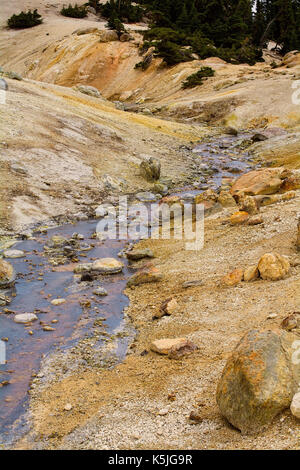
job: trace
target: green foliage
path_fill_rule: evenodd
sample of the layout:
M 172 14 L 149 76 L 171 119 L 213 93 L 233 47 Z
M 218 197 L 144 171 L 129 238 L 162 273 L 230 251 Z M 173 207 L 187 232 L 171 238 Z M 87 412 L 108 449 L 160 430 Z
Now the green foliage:
M 184 89 L 188 88 L 192 88 L 203 84 L 203 78 L 206 78 L 211 77 L 215 75 L 215 71 L 212 68 L 208 67 L 201 67 L 200 70 L 195 73 L 188 76 L 186 80 L 182 83 L 182 88 Z
M 87 6 L 89 6 L 95 9 L 97 11 L 95 12 L 100 12 L 101 8 L 101 6 L 99 0 L 89 0 L 87 4 Z
M 61 15 L 68 17 L 77 18 L 84 18 L 88 15 L 87 8 L 85 5 L 80 6 L 79 7 L 77 3 L 73 6 L 70 3 L 67 8 L 65 6 L 60 10 Z
M 171 28 L 165 27 L 160 27 L 162 28 L 155 27 L 157 28 L 151 28 L 150 30 L 146 31 L 144 35 L 144 39 L 150 41 L 169 41 L 174 42 L 177 44 L 184 44 L 185 42 L 185 36 L 184 32 L 180 31 L 177 31 Z
M 192 52 L 198 54 L 201 59 L 213 56 L 217 56 L 232 63 L 247 63 L 252 65 L 262 57 L 262 48 L 271 40 L 275 41 L 283 54 L 294 49 L 300 49 L 300 0 L 256 0 L 256 10 L 253 9 L 254 0 L 140 0 L 139 3 L 145 7 L 146 15 L 151 19 L 150 30 L 146 32 L 144 38 L 147 45 L 155 45 L 159 42 L 171 42 L 172 46 L 157 45 L 157 49 L 173 49 L 175 54 L 174 60 L 169 59 L 168 51 L 158 51 L 161 56 L 167 56 L 167 63 L 177 63 L 180 55 L 176 46 L 190 46 Z
M 119 40 L 121 36 L 126 31 L 125 27 L 118 17 L 114 16 L 110 17 L 106 25 L 107 28 L 113 30 L 117 33 Z
M 155 55 L 162 57 L 165 63 L 170 66 L 175 65 L 182 62 L 190 61 L 192 58 L 190 49 L 184 49 L 179 46 L 175 43 L 170 41 L 161 41 L 156 44 L 155 49 Z
M 23 11 L 19 14 L 15 14 L 10 17 L 7 22 L 9 28 L 15 29 L 28 28 L 41 24 L 43 21 L 41 16 L 38 12 L 36 8 L 34 11 L 29 10 L 26 12 Z
M 257 0 L 257 6 L 253 24 L 253 35 L 254 43 L 258 46 L 265 46 L 269 39 L 276 42 L 283 55 L 284 54 L 294 49 L 300 49 L 300 0 Z
M 100 6 L 100 11 L 102 16 L 108 20 L 113 17 L 118 19 L 122 22 L 133 23 L 141 21 L 145 10 L 138 5 L 132 4 L 132 0 L 110 0 L 110 1 Z

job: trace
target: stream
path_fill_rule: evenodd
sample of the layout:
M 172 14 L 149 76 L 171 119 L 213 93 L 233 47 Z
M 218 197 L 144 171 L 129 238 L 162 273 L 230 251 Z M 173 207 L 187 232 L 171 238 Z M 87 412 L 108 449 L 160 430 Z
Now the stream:
M 11 299 L 8 305 L 0 307 L 0 339 L 5 339 L 6 349 L 6 364 L 0 365 L 0 444 L 5 445 L 28 424 L 26 414 L 30 395 L 28 393 L 33 377 L 38 376 L 41 362 L 44 357 L 56 351 L 65 351 L 72 348 L 81 338 L 93 336 L 92 348 L 99 350 L 107 337 L 122 331 L 124 318 L 123 310 L 130 303 L 123 292 L 127 281 L 134 271 L 125 257 L 120 258 L 125 265 L 121 274 L 103 275 L 92 281 L 74 275 L 73 270 L 77 263 L 89 263 L 99 258 L 118 258 L 118 254 L 128 246 L 128 240 L 107 240 L 103 242 L 94 237 L 96 226 L 99 220 L 88 220 L 62 226 L 34 231 L 34 238 L 18 242 L 13 248 L 24 251 L 25 257 L 7 260 L 13 265 L 17 273 L 17 279 L 14 287 L 0 292 Z M 197 194 L 209 188 L 219 188 L 224 177 L 235 178 L 241 174 L 253 169 L 252 156 L 245 150 L 241 150 L 241 142 L 250 137 L 249 133 L 237 136 L 224 136 L 214 140 L 202 143 L 193 149 L 195 159 L 199 158 L 199 167 L 203 177 L 198 187 L 182 188 L 171 194 L 180 194 L 183 200 L 187 194 Z M 56 254 L 51 252 L 51 240 L 54 235 L 74 240 L 74 252 L 62 259 Z M 119 362 L 123 360 L 132 336 L 119 334 L 115 354 Z M 25 312 L 35 313 L 39 319 L 28 325 L 14 323 L 14 315 Z M 106 288 L 107 295 L 102 297 L 94 294 L 96 287 Z M 66 299 L 61 305 L 54 305 L 50 302 L 58 298 Z M 95 336 L 95 326 L 100 325 L 100 328 Z M 78 241 L 75 234 L 80 234 Z M 48 331 L 43 328 L 50 327 Z

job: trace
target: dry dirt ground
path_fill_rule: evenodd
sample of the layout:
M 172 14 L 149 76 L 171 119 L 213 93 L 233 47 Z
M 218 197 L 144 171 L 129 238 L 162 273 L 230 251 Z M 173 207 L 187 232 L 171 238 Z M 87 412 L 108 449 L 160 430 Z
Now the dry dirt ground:
M 296 215 L 299 210 L 300 197 L 299 190 L 297 198 L 291 201 L 263 208 L 264 225 L 253 227 L 248 226 L 232 227 L 227 222 L 228 213 L 223 212 L 206 220 L 204 249 L 198 253 L 186 251 L 184 241 L 144 241 L 140 246 L 152 248 L 156 256 L 155 263 L 165 276 L 160 284 L 145 285 L 126 290 L 131 302 L 125 316 L 136 326 L 138 334 L 125 361 L 111 371 L 95 369 L 80 370 L 76 373 L 67 373 L 64 379 L 59 373 L 50 384 L 42 384 L 33 391 L 31 407 L 33 430 L 18 444 L 17 448 L 105 449 L 298 449 L 300 445 L 299 424 L 289 410 L 277 417 L 268 430 L 255 436 L 244 436 L 225 422 L 218 410 L 215 400 L 216 387 L 227 357 L 243 335 L 251 328 L 275 328 L 290 313 L 300 309 L 300 258 L 295 249 Z M 242 268 L 256 263 L 262 254 L 270 251 L 276 251 L 289 257 L 293 265 L 289 278 L 277 282 L 259 281 L 241 284 L 233 289 L 220 286 L 222 276 L 237 267 Z M 193 341 L 200 348 L 197 352 L 181 360 L 171 360 L 150 351 L 151 340 L 166 337 L 184 337 Z M 152 319 L 163 301 L 171 296 L 179 302 L 179 312 L 156 321 Z M 185 280 L 203 280 L 203 286 L 185 289 L 181 286 Z M 198 411 L 203 420 L 194 425 L 188 418 L 192 410 Z M 63 411 L 67 402 L 73 405 L 72 411 Z M 267 318 L 275 313 L 275 318 Z M 55 371 L 55 358 L 52 366 Z

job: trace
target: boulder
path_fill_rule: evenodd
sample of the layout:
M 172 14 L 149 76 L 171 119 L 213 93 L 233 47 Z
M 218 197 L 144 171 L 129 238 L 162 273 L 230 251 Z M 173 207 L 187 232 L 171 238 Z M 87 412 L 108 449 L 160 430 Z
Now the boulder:
M 251 215 L 254 215 L 258 213 L 258 206 L 257 202 L 255 198 L 251 196 L 244 196 L 239 202 L 239 204 L 240 210 L 246 212 Z
M 244 281 L 247 282 L 251 282 L 258 279 L 259 277 L 259 273 L 258 269 L 256 265 L 252 265 L 245 269 L 244 274 Z
M 97 260 L 92 263 L 92 271 L 95 271 L 102 274 L 112 274 L 119 273 L 123 270 L 123 266 L 124 266 L 122 262 L 113 258 L 102 258 Z
M 162 280 L 163 276 L 159 269 L 153 266 L 147 266 L 137 272 L 131 277 L 127 283 L 128 288 L 129 287 L 136 286 L 143 284 L 148 283 L 158 282 Z
M 115 31 L 111 30 L 102 30 L 104 31 L 100 31 L 100 37 L 99 42 L 108 42 L 117 41 L 119 40 L 118 35 Z
M 244 272 L 242 269 L 235 269 L 234 271 L 228 274 L 222 278 L 222 284 L 228 287 L 232 287 L 237 285 L 243 280 Z
M 173 339 L 167 338 L 163 338 L 165 339 L 160 339 L 156 340 L 151 343 L 151 350 L 160 354 L 164 355 L 168 355 L 170 351 L 173 347 L 178 347 L 182 346 L 186 344 L 187 340 L 186 338 L 177 338 Z
M 246 195 L 252 195 L 250 196 L 261 195 L 266 195 L 273 194 L 279 191 L 281 187 L 282 183 L 284 179 L 290 176 L 290 172 L 282 168 L 264 168 L 262 169 L 255 170 L 241 176 L 233 185 L 230 191 L 233 196 L 238 196 L 242 193 Z
M 12 258 L 12 259 L 16 258 L 20 258 L 25 257 L 25 253 L 21 250 L 13 249 L 8 249 L 3 252 L 3 256 L 6 258 Z
M 157 312 L 153 318 L 156 319 L 160 318 L 166 315 L 170 315 L 169 316 L 176 312 L 178 309 L 178 304 L 176 299 L 174 298 L 170 298 L 162 302 L 162 303 L 160 307 L 159 312 Z
M 75 267 L 73 271 L 76 274 L 81 274 L 90 272 L 92 269 L 92 263 L 81 263 L 76 266 Z
M 224 207 L 236 207 L 236 202 L 232 195 L 231 195 L 229 191 L 226 191 L 222 190 L 218 198 L 218 203 L 219 203 Z
M 22 313 L 24 314 L 19 314 L 15 315 L 14 320 L 15 323 L 23 323 L 21 324 L 28 323 L 34 321 L 36 321 L 38 318 L 35 314 L 31 313 Z
M 283 279 L 290 271 L 290 265 L 289 260 L 285 257 L 277 253 L 267 253 L 261 257 L 258 264 L 258 268 L 261 278 L 265 280 L 276 281 Z
M 238 211 L 231 215 L 230 219 L 230 223 L 233 225 L 239 225 L 243 224 L 248 221 L 249 217 L 250 217 L 248 212 L 242 211 Z
M 247 223 L 247 225 L 252 226 L 259 225 L 264 223 L 264 220 L 262 216 L 258 215 L 254 216 L 250 218 L 249 219 Z
M 261 330 L 252 330 L 244 336 L 228 360 L 218 384 L 216 398 L 220 411 L 234 427 L 238 428 L 242 433 L 251 434 L 259 432 L 267 426 L 277 414 L 289 407 L 297 387 L 297 382 L 294 376 L 291 363 L 292 345 L 296 337 L 290 333 L 279 331 Z
M 7 287 L 14 284 L 16 277 L 16 273 L 12 265 L 8 262 L 2 259 L 0 259 L 0 287 Z
M 136 249 L 131 251 L 126 252 L 126 255 L 129 260 L 137 261 L 145 258 L 154 258 L 154 256 L 153 251 L 147 248 L 145 249 L 139 249 L 141 250 Z
M 161 165 L 158 159 L 157 159 L 153 157 L 149 157 L 145 156 L 141 162 L 140 165 L 140 172 L 142 177 L 148 181 L 155 181 L 159 180 L 161 172 Z

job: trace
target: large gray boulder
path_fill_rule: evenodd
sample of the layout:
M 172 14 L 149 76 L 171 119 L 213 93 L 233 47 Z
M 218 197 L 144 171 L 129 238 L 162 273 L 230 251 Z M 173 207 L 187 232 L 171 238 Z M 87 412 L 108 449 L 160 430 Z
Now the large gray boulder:
M 239 429 L 242 433 L 249 434 L 257 433 L 266 427 L 273 419 L 279 413 L 290 406 L 293 397 L 297 389 L 297 372 L 292 362 L 293 347 L 297 338 L 294 334 L 279 330 L 274 331 L 266 330 L 252 330 L 244 336 L 228 360 L 218 385 L 216 399 L 221 412 L 233 426 Z

